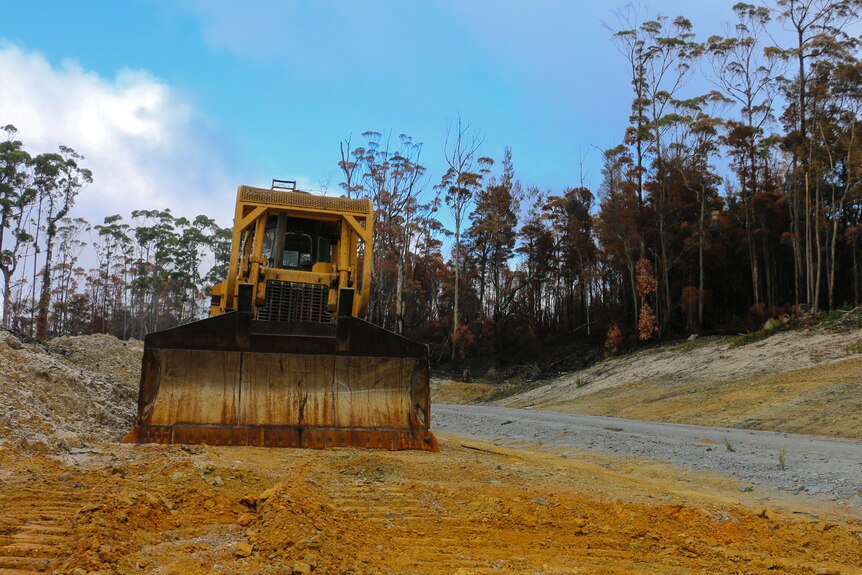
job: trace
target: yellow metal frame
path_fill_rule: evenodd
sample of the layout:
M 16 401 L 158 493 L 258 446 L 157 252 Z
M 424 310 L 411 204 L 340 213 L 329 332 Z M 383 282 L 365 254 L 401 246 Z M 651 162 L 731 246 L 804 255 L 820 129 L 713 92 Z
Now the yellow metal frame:
M 239 186 L 237 193 L 229 270 L 227 277 L 213 288 L 213 296 L 220 296 L 218 304 L 211 307 L 211 316 L 235 309 L 239 283 L 252 283 L 255 287 L 255 305 L 262 305 L 265 299 L 266 281 L 274 279 L 313 284 L 335 285 L 339 288 L 355 288 L 352 315 L 364 318 L 368 306 L 372 269 L 373 207 L 369 198 L 355 199 L 320 196 L 304 193 Z M 315 221 L 340 222 L 340 236 L 331 265 L 315 264 L 312 271 L 292 270 L 268 267 L 262 251 L 265 228 L 269 216 L 278 214 Z M 360 279 L 359 274 L 359 241 L 364 244 L 364 256 Z M 334 312 L 338 289 L 330 290 L 330 306 Z

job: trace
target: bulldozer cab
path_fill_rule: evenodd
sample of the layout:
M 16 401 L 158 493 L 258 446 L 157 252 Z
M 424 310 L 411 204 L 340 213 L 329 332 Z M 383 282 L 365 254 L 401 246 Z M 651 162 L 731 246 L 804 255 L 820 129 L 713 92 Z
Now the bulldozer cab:
M 229 276 L 212 290 L 213 297 L 210 315 L 217 315 L 237 309 L 238 285 L 250 282 L 254 288 L 253 304 L 255 319 L 301 322 L 328 322 L 334 320 L 339 290 L 349 288 L 355 291 L 349 315 L 364 318 L 367 308 L 371 275 L 370 258 L 366 266 L 365 252 L 370 252 L 373 234 L 373 212 L 370 200 L 324 197 L 296 191 L 266 190 L 241 186 L 238 192 Z M 299 308 L 291 307 L 298 299 L 304 304 Z
M 370 200 L 324 197 L 296 191 L 274 181 L 271 190 L 242 186 L 238 190 L 228 275 L 213 288 L 210 318 L 146 336 L 136 426 L 125 439 L 132 442 L 197 443 L 240 445 L 314 447 L 350 446 L 437 451 L 437 442 L 430 430 L 430 392 L 427 347 L 364 321 L 369 295 L 374 216 Z
M 290 269 L 311 271 L 315 263 L 332 263 L 332 247 L 338 244 L 339 226 L 335 224 L 289 217 L 285 214 L 269 217 L 266 226 L 262 250 L 268 261 L 268 266 L 281 269 Z

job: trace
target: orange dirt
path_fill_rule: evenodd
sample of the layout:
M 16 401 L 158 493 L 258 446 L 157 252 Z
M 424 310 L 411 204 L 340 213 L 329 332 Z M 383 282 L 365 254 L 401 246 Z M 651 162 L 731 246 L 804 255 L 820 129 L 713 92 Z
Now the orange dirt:
M 804 508 L 804 516 L 790 513 L 803 508 L 772 500 L 768 510 L 756 501 L 770 496 L 759 489 L 746 495 L 725 478 L 591 454 L 563 457 L 558 453 L 508 448 L 443 436 L 440 454 L 349 449 L 323 451 L 280 449 L 105 445 L 57 456 L 25 455 L 0 447 L 0 574 L 59 569 L 66 573 L 252 574 L 317 573 L 460 573 L 676 573 L 858 573 L 862 560 L 862 522 L 824 509 Z

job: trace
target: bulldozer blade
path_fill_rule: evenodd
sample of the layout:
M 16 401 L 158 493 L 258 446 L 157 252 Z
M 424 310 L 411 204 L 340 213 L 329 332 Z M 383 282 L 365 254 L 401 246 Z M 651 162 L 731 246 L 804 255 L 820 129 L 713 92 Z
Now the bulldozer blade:
M 352 316 L 339 317 L 336 324 L 270 322 L 251 320 L 252 314 L 238 310 L 146 336 L 135 428 L 122 441 L 134 443 L 169 443 L 321 448 L 351 446 L 395 450 L 410 449 L 438 451 L 438 444 L 430 429 L 430 391 L 427 347 Z

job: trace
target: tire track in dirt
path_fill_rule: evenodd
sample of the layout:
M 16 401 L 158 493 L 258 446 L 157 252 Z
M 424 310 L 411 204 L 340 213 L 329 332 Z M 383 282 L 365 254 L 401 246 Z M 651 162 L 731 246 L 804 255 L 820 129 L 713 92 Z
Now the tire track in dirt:
M 20 490 L 12 494 L 0 494 L 0 575 L 28 575 L 36 573 L 52 573 L 62 568 L 74 545 L 74 518 L 85 502 L 71 493 Z
M 500 565 L 495 566 L 485 558 L 474 558 L 469 543 L 477 537 L 477 526 L 473 523 L 468 530 L 464 530 L 461 522 L 452 520 L 451 513 L 434 497 L 414 484 L 380 484 L 360 482 L 341 484 L 330 494 L 332 506 L 346 519 L 369 526 L 368 532 L 384 536 L 371 539 L 357 539 L 353 543 L 372 555 L 379 552 L 395 553 L 402 558 L 398 567 L 404 574 L 433 572 L 452 573 L 467 569 L 469 573 L 480 574 L 499 572 Z

